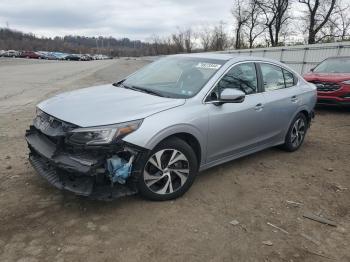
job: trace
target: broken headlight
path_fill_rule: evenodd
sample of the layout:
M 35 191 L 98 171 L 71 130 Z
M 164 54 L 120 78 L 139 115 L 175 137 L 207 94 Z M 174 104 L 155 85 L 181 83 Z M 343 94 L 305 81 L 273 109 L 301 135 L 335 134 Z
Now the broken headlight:
M 77 144 L 93 145 L 97 145 L 108 144 L 114 141 L 122 138 L 129 134 L 138 129 L 142 122 L 142 120 L 137 120 L 133 121 L 117 124 L 108 126 L 104 126 L 87 128 L 78 128 L 71 131 L 68 135 L 68 141 Z

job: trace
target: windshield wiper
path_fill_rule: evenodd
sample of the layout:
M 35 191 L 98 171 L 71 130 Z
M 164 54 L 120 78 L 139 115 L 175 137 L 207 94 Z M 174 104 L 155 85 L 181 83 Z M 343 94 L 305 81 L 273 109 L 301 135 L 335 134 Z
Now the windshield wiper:
M 132 85 L 134 86 L 128 86 L 122 85 L 126 88 L 137 91 L 143 92 L 149 94 L 158 96 L 163 97 L 165 96 L 161 93 L 154 90 L 146 89 L 138 86 Z
M 114 86 L 118 87 L 122 87 L 128 89 L 130 89 L 136 91 L 143 92 L 149 94 L 158 96 L 163 97 L 167 97 L 160 92 L 153 90 L 147 89 L 137 86 L 130 86 L 126 85 L 121 82 L 117 82 L 119 83 L 113 83 Z
M 136 90 L 146 93 L 162 97 L 164 97 L 164 95 L 160 92 L 153 90 L 147 89 L 137 86 L 132 86 L 133 89 Z
M 122 80 L 118 82 L 112 84 L 113 86 L 120 87 L 118 86 L 123 86 L 123 83 L 125 80 L 126 79 Z

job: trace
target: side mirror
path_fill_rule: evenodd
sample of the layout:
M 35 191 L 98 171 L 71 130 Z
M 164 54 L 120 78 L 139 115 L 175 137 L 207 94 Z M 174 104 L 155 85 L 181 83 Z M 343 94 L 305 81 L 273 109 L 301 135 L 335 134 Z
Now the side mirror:
M 224 103 L 240 103 L 244 101 L 245 97 L 245 93 L 240 90 L 236 89 L 228 88 L 226 88 L 221 92 L 219 102 Z
M 311 72 L 313 72 L 315 68 L 311 68 L 310 71 Z

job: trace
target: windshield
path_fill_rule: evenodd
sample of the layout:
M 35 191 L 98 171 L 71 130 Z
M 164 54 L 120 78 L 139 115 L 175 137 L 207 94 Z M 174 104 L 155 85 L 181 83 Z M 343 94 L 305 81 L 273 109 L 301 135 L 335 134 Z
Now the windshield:
M 350 58 L 348 57 L 344 58 L 334 58 L 328 59 L 319 64 L 314 70 L 314 72 L 321 73 L 350 73 Z
M 129 88 L 150 93 L 156 95 L 173 98 L 187 98 L 192 97 L 199 92 L 208 81 L 225 62 L 221 60 L 186 57 L 176 56 L 178 57 L 169 57 L 161 59 L 145 67 L 128 78 L 122 84 L 125 88 Z

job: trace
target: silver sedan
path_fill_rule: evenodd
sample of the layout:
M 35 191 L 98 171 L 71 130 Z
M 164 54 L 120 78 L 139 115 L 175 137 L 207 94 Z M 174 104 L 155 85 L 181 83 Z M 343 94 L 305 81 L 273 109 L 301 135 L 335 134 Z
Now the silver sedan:
M 290 152 L 297 150 L 302 144 L 311 121 L 316 100 L 316 87 L 307 82 L 297 73 L 285 65 L 275 61 L 262 58 L 237 56 L 226 54 L 202 53 L 187 55 L 178 55 L 162 58 L 114 84 L 92 87 L 58 95 L 40 103 L 32 126 L 27 132 L 26 137 L 30 150 L 29 158 L 37 172 L 58 188 L 68 190 L 80 195 L 93 196 L 97 198 L 112 197 L 138 193 L 151 200 L 169 200 L 180 196 L 186 192 L 192 184 L 198 172 L 220 164 L 270 147 L 279 146 Z

